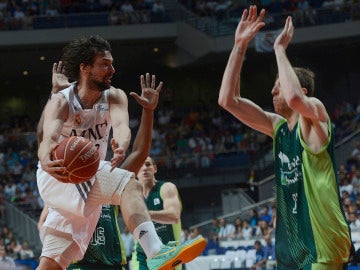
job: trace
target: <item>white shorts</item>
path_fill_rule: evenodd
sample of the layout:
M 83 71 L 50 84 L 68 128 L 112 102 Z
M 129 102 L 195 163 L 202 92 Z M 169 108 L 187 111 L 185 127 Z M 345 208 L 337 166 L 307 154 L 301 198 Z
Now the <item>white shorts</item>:
M 100 215 L 102 204 L 108 204 L 119 205 L 122 193 L 126 185 L 134 174 L 131 172 L 117 168 L 110 172 L 111 167 L 111 163 L 107 161 L 101 161 L 98 172 L 96 173 L 95 177 L 86 182 L 79 184 L 71 184 L 63 183 L 57 180 L 44 171 L 39 164 L 37 172 L 37 183 L 40 194 L 44 202 L 49 208 L 49 213 L 40 232 L 40 237 L 43 243 L 43 248 L 42 255 L 53 259 L 59 263 L 64 269 L 68 266 L 67 264 L 74 260 L 80 260 L 83 256 L 94 231 Z M 65 241 L 55 241 L 56 238 L 63 238 Z M 58 247 L 52 247 L 54 242 L 58 242 Z M 65 252 L 71 247 L 72 252 Z

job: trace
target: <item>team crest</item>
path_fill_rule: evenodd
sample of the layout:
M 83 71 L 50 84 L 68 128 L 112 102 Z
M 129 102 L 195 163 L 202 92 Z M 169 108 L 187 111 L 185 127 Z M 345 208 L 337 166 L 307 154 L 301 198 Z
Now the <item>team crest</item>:
M 98 104 L 98 111 L 101 112 L 105 112 L 109 110 L 109 105 L 106 103 L 102 103 Z
M 74 126 L 80 126 L 82 124 L 82 120 L 80 114 L 75 114 L 74 121 Z
M 159 198 L 155 198 L 154 201 L 154 205 L 156 205 L 160 204 L 160 199 Z

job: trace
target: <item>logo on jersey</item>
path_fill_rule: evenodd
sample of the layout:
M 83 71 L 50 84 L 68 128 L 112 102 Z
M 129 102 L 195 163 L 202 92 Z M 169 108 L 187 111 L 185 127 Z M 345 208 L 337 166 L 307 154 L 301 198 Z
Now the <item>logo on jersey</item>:
M 153 203 L 155 204 L 153 205 L 159 205 L 160 203 L 160 199 L 159 198 L 155 198 Z
M 103 104 L 99 104 L 98 107 L 98 111 L 101 112 L 108 111 L 109 109 L 109 107 L 107 103 L 101 103 Z
M 291 161 L 288 156 L 282 152 L 281 151 L 278 155 L 279 160 L 280 158 L 281 164 L 280 172 L 281 174 L 281 184 L 284 185 L 289 185 L 295 183 L 299 181 L 299 177 L 302 175 L 301 170 L 302 169 L 298 166 L 301 165 L 301 161 L 299 156 L 295 156 Z
M 80 114 L 76 113 L 74 119 L 74 126 L 80 126 L 82 124 L 82 120 Z

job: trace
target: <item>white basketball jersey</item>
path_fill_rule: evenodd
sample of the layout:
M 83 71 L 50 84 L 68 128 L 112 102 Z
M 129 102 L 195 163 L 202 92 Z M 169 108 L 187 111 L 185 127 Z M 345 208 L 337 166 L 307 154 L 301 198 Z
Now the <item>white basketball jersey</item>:
M 81 136 L 91 140 L 97 145 L 101 160 L 105 160 L 111 124 L 109 109 L 109 89 L 102 92 L 100 97 L 94 105 L 92 109 L 83 109 L 80 99 L 75 91 L 76 84 L 74 84 L 69 87 L 59 92 L 65 96 L 65 97 L 69 105 L 69 113 L 68 117 L 64 123 L 59 141 L 64 137 L 77 136 Z

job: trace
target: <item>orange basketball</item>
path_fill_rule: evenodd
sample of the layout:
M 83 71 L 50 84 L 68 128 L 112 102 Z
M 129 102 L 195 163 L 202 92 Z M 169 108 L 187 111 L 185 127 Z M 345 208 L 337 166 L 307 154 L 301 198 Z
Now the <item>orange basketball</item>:
M 98 169 L 100 161 L 100 157 L 97 148 L 93 142 L 83 137 L 77 136 L 66 138 L 60 142 L 58 146 L 54 150 L 52 159 L 64 159 L 64 167 L 66 167 L 66 172 L 68 176 L 68 182 L 76 184 L 81 183 L 88 180 L 93 177 L 96 173 Z

